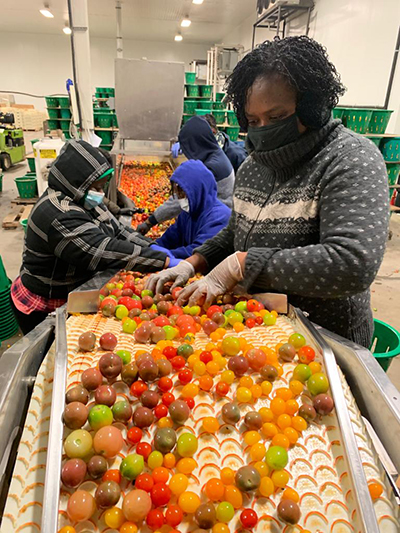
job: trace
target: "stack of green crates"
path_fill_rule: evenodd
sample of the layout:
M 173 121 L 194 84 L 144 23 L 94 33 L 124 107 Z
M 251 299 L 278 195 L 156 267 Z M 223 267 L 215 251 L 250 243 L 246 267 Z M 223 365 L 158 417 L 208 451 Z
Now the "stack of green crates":
M 0 257 L 0 343 L 3 341 L 8 339 L 17 333 L 18 329 L 18 325 L 11 306 L 11 299 L 10 294 L 11 282 L 6 273 L 1 256 Z
M 96 92 L 95 94 L 96 98 L 105 99 L 115 97 L 115 88 L 105 87 L 96 87 Z
M 45 97 L 49 119 L 47 122 L 48 126 L 48 130 L 52 130 L 61 129 L 66 136 L 69 135 L 70 126 L 71 118 L 70 101 L 68 96 L 62 97 Z

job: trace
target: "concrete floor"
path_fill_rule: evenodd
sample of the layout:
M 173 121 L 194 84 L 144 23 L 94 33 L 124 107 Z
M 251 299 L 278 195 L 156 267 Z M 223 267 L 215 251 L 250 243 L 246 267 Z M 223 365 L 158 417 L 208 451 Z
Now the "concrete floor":
M 390 324 L 400 331 L 400 215 L 392 214 L 390 225 L 393 235 L 392 239 L 388 242 L 385 256 L 377 277 L 371 288 L 372 292 L 372 302 L 374 317 Z M 22 227 L 15 230 L 5 230 L 0 227 L 0 252 L 8 274 L 9 278 L 14 279 L 18 274 L 20 268 L 24 234 Z M 28 170 L 28 163 L 20 163 L 4 174 L 3 183 L 3 191 L 0 195 L 0 222 L 9 213 L 11 200 L 18 196 L 14 178 L 24 175 Z M 388 375 L 400 391 L 400 356 L 392 364 L 389 370 Z M 26 132 L 25 137 L 27 152 L 31 151 L 30 139 L 41 137 L 39 132 Z M 3 342 L 0 348 L 0 354 L 19 338 L 18 336 Z

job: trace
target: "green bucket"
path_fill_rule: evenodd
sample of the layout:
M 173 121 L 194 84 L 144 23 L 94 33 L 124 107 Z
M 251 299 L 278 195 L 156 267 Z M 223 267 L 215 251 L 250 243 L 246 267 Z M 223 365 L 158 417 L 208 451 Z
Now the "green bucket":
M 59 105 L 61 108 L 69 108 L 70 106 L 70 104 L 69 97 L 58 97 Z
M 193 115 L 197 106 L 198 102 L 195 100 L 184 100 L 183 109 L 184 114 Z
M 224 110 L 225 108 L 225 104 L 223 102 L 219 101 L 214 101 L 213 104 L 213 108 L 217 110 Z
M 334 119 L 338 119 L 342 120 L 344 114 L 345 108 L 337 107 L 332 110 L 332 118 Z
M 3 188 L 3 175 L 4 174 L 0 173 L 0 192 L 2 192 Z
M 96 131 L 96 135 L 98 135 L 102 140 L 101 144 L 106 145 L 108 145 L 112 144 L 112 132 L 110 131 Z
M 389 185 L 396 185 L 400 172 L 400 164 L 394 163 L 386 163 L 386 168 L 388 176 L 388 179 Z
M 51 119 L 47 121 L 48 128 L 51 132 L 51 130 L 55 130 L 60 129 L 60 125 L 58 120 Z
M 21 221 L 20 219 L 20 225 L 23 227 L 24 231 L 25 235 L 27 232 L 28 219 L 22 219 Z
M 192 115 L 183 115 L 182 118 L 182 125 L 186 124 L 192 117 Z
M 117 115 L 115 113 L 112 115 L 113 119 L 113 125 L 112 123 L 113 127 L 114 127 L 118 128 L 119 124 L 118 123 Z
M 195 109 L 195 115 L 198 116 L 203 116 L 208 114 L 212 114 L 214 112 L 210 109 Z
M 2 259 L 1 254 L 0 257 L 0 292 L 3 299 L 4 296 L 8 296 L 7 292 L 9 289 L 11 284 L 6 272 Z
M 231 126 L 237 126 L 239 125 L 237 117 L 234 111 L 228 110 L 227 113 L 228 124 Z
M 70 109 L 65 108 L 61 108 L 60 110 L 60 114 L 61 118 L 66 119 L 70 119 L 72 115 Z
M 400 334 L 396 329 L 382 321 L 374 319 L 374 331 L 373 338 L 370 349 L 377 361 L 386 373 L 394 357 L 400 354 Z
M 112 126 L 113 120 L 113 116 L 109 113 L 100 113 L 96 112 L 94 115 L 94 122 L 96 127 L 107 128 L 113 127 Z
M 374 110 L 369 109 L 345 108 L 343 116 L 343 122 L 345 126 L 355 132 L 362 134 L 366 133 Z
M 394 112 L 391 110 L 374 110 L 368 126 L 368 133 L 379 133 L 384 134 L 390 119 L 391 115 Z
M 58 119 L 59 115 L 59 110 L 57 109 L 47 109 L 48 115 L 50 119 Z
M 230 126 L 226 128 L 226 132 L 229 137 L 231 141 L 237 141 L 238 139 L 240 128 L 239 126 Z
M 72 137 L 70 133 L 65 131 L 64 130 L 63 134 L 66 140 L 70 140 Z
M 225 109 L 224 111 L 218 110 L 213 110 L 212 113 L 216 120 L 216 122 L 219 126 L 219 124 L 224 124 L 225 120 Z
M 224 98 L 226 93 L 222 92 L 217 92 L 216 95 L 216 100 L 218 101 L 222 101 Z
M 23 177 L 15 178 L 15 183 L 16 183 L 19 195 L 22 198 L 34 198 L 37 194 L 37 179 L 34 177 L 27 177 Z
M 385 161 L 396 162 L 400 161 L 400 137 L 394 137 L 396 138 L 383 139 L 381 148 L 382 154 L 385 160 Z
M 200 90 L 198 85 L 188 84 L 186 84 L 186 88 L 187 96 L 190 97 L 198 97 L 200 94 Z
M 382 137 L 378 136 L 367 136 L 368 139 L 372 142 L 379 148 Z
M 200 92 L 202 97 L 211 97 L 212 95 L 213 86 L 211 85 L 200 85 Z
M 213 102 L 210 100 L 200 100 L 198 103 L 198 108 L 202 109 L 206 109 L 211 110 L 213 109 Z
M 51 97 L 47 96 L 49 97 L 45 97 L 46 105 L 48 107 L 57 107 L 59 106 L 59 102 L 57 97 Z
M 188 84 L 194 84 L 196 79 L 196 73 L 190 72 L 185 72 L 185 83 Z

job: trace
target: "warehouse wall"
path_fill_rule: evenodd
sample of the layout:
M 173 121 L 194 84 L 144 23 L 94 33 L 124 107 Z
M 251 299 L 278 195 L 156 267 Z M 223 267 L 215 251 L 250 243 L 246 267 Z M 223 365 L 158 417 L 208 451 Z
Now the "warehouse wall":
M 362 105 L 383 106 L 400 20 L 400 0 L 387 0 L 380 2 L 373 0 L 315 0 L 315 8 L 312 14 L 310 36 L 326 46 L 332 61 L 340 73 L 347 90 L 340 103 L 344 105 Z M 250 17 L 224 37 L 224 43 L 242 43 L 247 51 L 251 48 L 252 28 L 256 15 Z M 394 112 L 388 127 L 389 132 L 400 132 L 400 59 L 398 59 L 397 70 L 389 106 Z M 290 24 L 288 35 L 303 34 L 305 27 L 305 15 Z M 256 44 L 274 36 L 274 32 L 258 29 L 256 35 Z
M 59 35 L 30 34 L 26 33 L 16 34 L 0 33 L 0 48 L 2 52 L 1 67 L 0 90 L 13 91 L 21 91 L 41 95 L 56 93 L 65 93 L 65 80 L 72 77 L 72 70 L 70 48 L 70 40 L 67 36 Z M 184 61 L 187 68 L 193 59 L 207 59 L 208 45 L 184 44 L 185 43 L 124 40 L 124 57 L 155 59 L 169 61 Z M 116 43 L 114 39 L 92 38 L 91 43 L 92 79 L 93 86 L 114 86 L 114 63 Z M 34 104 L 37 109 L 45 109 L 45 100 L 16 95 L 16 103 Z

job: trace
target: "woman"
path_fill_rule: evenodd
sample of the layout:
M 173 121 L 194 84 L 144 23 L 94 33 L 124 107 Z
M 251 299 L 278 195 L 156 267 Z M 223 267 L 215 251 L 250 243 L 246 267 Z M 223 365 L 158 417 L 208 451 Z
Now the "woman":
M 215 235 L 227 225 L 231 212 L 229 208 L 217 199 L 217 185 L 212 174 L 201 161 L 192 160 L 183 163 L 176 169 L 171 178 L 173 197 L 179 204 L 182 210 L 174 224 L 156 241 L 157 245 L 152 247 L 172 254 L 174 258 L 185 259 L 192 255 L 193 250 Z
M 108 160 L 98 149 L 83 141 L 70 141 L 65 147 L 50 169 L 48 187 L 36 204 L 29 219 L 20 275 L 13 283 L 11 291 L 12 301 L 17 319 L 24 334 L 30 331 L 52 311 L 65 303 L 69 292 L 90 279 L 97 272 L 110 268 L 143 271 L 156 271 L 178 262 L 169 259 L 165 253 L 149 248 L 151 242 L 132 230 L 120 224 L 103 204 L 103 188 L 113 171 Z
M 179 139 L 180 147 L 183 153 L 188 160 L 200 160 L 213 174 L 216 182 L 218 199 L 228 207 L 232 207 L 232 198 L 234 183 L 234 172 L 231 163 L 219 146 L 207 122 L 203 118 L 195 116 L 191 118 L 182 128 L 179 134 Z M 142 234 L 146 234 L 154 225 L 177 217 L 181 211 L 179 204 L 171 197 L 152 214 L 147 221 L 138 226 L 137 230 Z
M 150 278 L 149 286 L 159 289 L 167 281 L 173 279 L 182 285 L 196 271 L 209 274 L 180 293 L 179 303 L 189 299 L 189 305 L 205 297 L 207 305 L 218 295 L 233 289 L 238 284 L 248 292 L 280 292 L 288 294 L 290 303 L 309 313 L 311 320 L 363 346 L 369 347 L 373 331 L 369 288 L 382 261 L 388 229 L 388 186 L 384 162 L 378 148 L 367 139 L 348 130 L 337 120 L 331 120 L 331 113 L 344 89 L 335 67 L 330 63 L 324 48 L 312 39 L 302 36 L 266 42 L 250 53 L 238 64 L 227 83 L 227 93 L 233 104 L 242 128 L 248 132 L 247 145 L 250 155 L 240 168 L 236 178 L 233 211 L 228 226 L 215 237 L 194 251 L 194 255 L 166 273 Z

